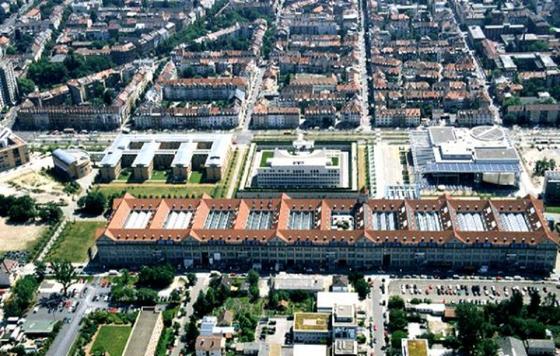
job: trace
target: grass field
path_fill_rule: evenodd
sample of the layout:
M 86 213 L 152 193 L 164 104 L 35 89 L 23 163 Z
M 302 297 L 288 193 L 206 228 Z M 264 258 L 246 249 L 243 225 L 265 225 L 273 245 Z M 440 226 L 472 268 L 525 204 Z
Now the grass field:
M 156 170 L 154 169 L 152 173 L 152 176 L 150 180 L 159 181 L 166 181 L 168 176 L 168 171 L 164 170 Z
M 273 157 L 274 153 L 273 151 L 262 151 L 261 154 L 260 167 L 264 167 L 268 165 L 267 162 L 268 159 Z
M 93 354 L 106 352 L 109 356 L 120 356 L 122 355 L 132 328 L 130 325 L 122 326 L 124 325 L 102 325 L 99 330 L 91 349 Z
M 189 178 L 188 182 L 192 184 L 199 184 L 202 182 L 203 176 L 202 172 L 198 171 L 192 171 L 189 177 Z
M 147 182 L 143 184 L 121 184 L 115 183 L 105 184 L 101 184 L 97 186 L 101 192 L 108 196 L 115 194 L 120 194 L 124 192 L 128 192 L 133 195 L 141 195 L 159 197 L 168 195 L 182 197 L 194 195 L 194 196 L 199 197 L 205 193 L 212 195 L 216 184 L 202 184 L 198 185 L 182 184 L 155 184 Z
M 560 214 L 560 206 L 546 206 L 545 208 L 545 212 L 549 213 L 553 213 Z
M 230 297 L 225 300 L 224 305 L 214 310 L 214 315 L 218 316 L 224 309 L 232 311 L 235 315 L 242 311 L 249 311 L 252 315 L 261 316 L 263 311 L 265 301 L 262 298 L 255 302 L 251 302 L 248 297 Z
M 72 222 L 67 224 L 59 237 L 51 249 L 46 260 L 65 259 L 71 262 L 84 262 L 87 258 L 87 250 L 95 243 L 95 230 L 100 227 L 104 227 L 105 222 L 80 221 Z

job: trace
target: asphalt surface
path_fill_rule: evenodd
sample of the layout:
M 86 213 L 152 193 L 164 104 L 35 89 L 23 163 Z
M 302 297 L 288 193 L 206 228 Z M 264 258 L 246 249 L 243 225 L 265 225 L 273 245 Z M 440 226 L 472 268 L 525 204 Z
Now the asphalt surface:
M 81 299 L 77 309 L 72 315 L 69 323 L 65 323 L 50 347 L 47 356 L 56 356 L 67 355 L 71 348 L 77 336 L 80 329 L 80 323 L 86 312 L 96 308 L 107 308 L 107 303 L 99 301 L 100 302 L 93 302 L 93 297 L 97 294 L 103 294 L 108 292 L 108 288 L 102 288 L 97 284 L 100 278 L 96 277 L 93 282 L 86 284 L 87 290 Z
M 429 299 L 435 303 L 439 303 L 480 302 L 484 303 L 501 301 L 510 297 L 513 293 L 512 288 L 518 288 L 524 296 L 524 301 L 528 303 L 530 299 L 528 291 L 529 286 L 539 291 L 542 300 L 549 293 L 555 294 L 558 300 L 560 293 L 559 284 L 551 282 L 535 281 L 495 280 L 478 280 L 464 279 L 456 280 L 452 279 L 442 280 L 420 279 L 412 279 L 402 280 L 397 280 L 391 281 L 389 285 L 389 291 L 390 295 L 400 295 L 405 301 L 409 301 L 414 298 L 423 299 Z M 480 286 L 480 293 L 473 294 L 472 286 Z M 438 295 L 437 288 L 440 285 L 440 292 Z
M 383 276 L 372 276 L 365 279 L 371 278 L 373 283 L 371 287 L 371 302 L 372 308 L 368 316 L 369 318 L 370 316 L 373 323 L 371 332 L 373 333 L 374 340 L 373 347 L 370 343 L 370 351 L 373 351 L 373 355 L 383 355 L 384 353 L 382 349 L 385 344 L 384 337 L 383 316 L 387 303 L 388 298 L 387 291 L 387 277 Z M 384 285 L 384 290 L 380 287 Z
M 179 356 L 185 345 L 181 340 L 181 336 L 184 335 L 184 327 L 193 313 L 193 305 L 201 291 L 205 291 L 208 287 L 210 279 L 209 277 L 209 273 L 197 273 L 197 282 L 194 286 L 189 289 L 190 297 L 190 301 L 185 308 L 186 312 L 185 316 L 179 320 L 180 327 L 179 330 L 179 334 L 177 337 L 178 342 L 173 348 L 171 352 L 171 356 Z

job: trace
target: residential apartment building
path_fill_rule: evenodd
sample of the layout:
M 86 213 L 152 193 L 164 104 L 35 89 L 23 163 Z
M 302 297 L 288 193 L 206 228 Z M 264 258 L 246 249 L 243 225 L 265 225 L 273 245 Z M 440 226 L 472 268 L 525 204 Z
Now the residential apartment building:
M 251 118 L 251 127 L 255 129 L 293 129 L 298 127 L 300 123 L 301 110 L 297 107 L 285 107 L 273 106 L 263 103 L 254 106 Z
M 492 125 L 494 122 L 494 115 L 490 110 L 486 109 L 480 109 L 478 110 L 462 110 L 457 113 L 456 117 L 456 121 L 457 125 L 470 127 L 484 125 Z
M 421 113 L 419 108 L 408 108 L 406 109 L 381 109 L 376 111 L 374 120 L 376 126 L 383 127 L 389 127 L 393 126 L 402 127 L 417 127 L 420 123 Z
M 292 199 L 285 195 L 276 199 L 139 199 L 128 194 L 114 202 L 112 215 L 107 226 L 98 231 L 96 246 L 91 252 L 97 253 L 98 263 L 107 266 L 128 266 L 167 262 L 198 267 L 221 267 L 260 264 L 265 268 L 276 265 L 282 268 L 332 268 L 346 266 L 358 269 L 396 269 L 449 268 L 471 270 L 485 266 L 497 270 L 517 272 L 522 269 L 533 272 L 549 272 L 554 268 L 559 244 L 557 235 L 550 231 L 543 213 L 543 203 L 530 195 L 522 199 L 464 200 L 445 196 L 435 199 L 409 200 L 369 199 L 365 196 L 355 199 Z M 350 222 L 343 228 L 337 223 L 342 218 Z
M 209 104 L 200 106 L 183 108 L 177 107 L 167 109 L 150 107 L 140 109 L 138 114 L 134 118 L 135 127 L 143 129 L 229 129 L 237 127 L 239 123 L 240 108 L 238 104 L 228 108 L 222 108 Z
M 23 107 L 18 110 L 17 123 L 20 128 L 26 130 L 62 130 L 66 128 L 73 128 L 77 130 L 113 130 L 119 128 L 123 121 L 121 108 L 112 106 L 106 107 L 80 106 L 66 106 Z
M 220 356 L 225 355 L 225 343 L 226 339 L 224 337 L 216 335 L 204 336 L 201 335 L 197 337 L 195 345 L 195 356 Z
M 10 106 L 14 105 L 17 101 L 18 95 L 18 90 L 16 78 L 11 63 L 6 60 L 0 60 L 0 108 L 3 108 L 5 106 Z
M 0 171 L 8 170 L 29 162 L 29 154 L 27 144 L 19 137 L 12 133 L 11 129 L 0 127 Z
M 178 79 L 166 81 L 162 83 L 163 99 L 173 101 L 206 100 L 231 100 L 235 98 L 243 100 L 247 89 L 247 83 L 245 79 L 240 77 L 229 78 L 225 77 L 198 78 Z

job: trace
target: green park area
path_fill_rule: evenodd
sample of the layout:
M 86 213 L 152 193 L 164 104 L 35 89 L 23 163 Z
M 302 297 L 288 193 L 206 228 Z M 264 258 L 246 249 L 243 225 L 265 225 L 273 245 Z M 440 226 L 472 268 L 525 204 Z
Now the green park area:
M 102 325 L 99 329 L 98 333 L 96 336 L 91 350 L 93 354 L 103 354 L 113 356 L 121 356 L 123 353 L 132 328 L 130 325 Z
M 77 221 L 75 222 L 69 222 L 65 227 L 61 234 L 56 241 L 50 251 L 47 257 L 47 260 L 53 260 L 60 259 L 67 260 L 71 262 L 84 262 L 87 258 L 87 251 L 95 242 L 95 232 L 97 228 L 104 226 L 105 222 L 91 221 Z

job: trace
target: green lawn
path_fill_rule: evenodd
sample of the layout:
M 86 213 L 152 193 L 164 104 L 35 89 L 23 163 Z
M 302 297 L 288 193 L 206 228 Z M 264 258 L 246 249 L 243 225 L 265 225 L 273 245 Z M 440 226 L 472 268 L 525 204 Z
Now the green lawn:
M 152 184 L 148 183 L 140 184 L 120 184 L 112 183 L 110 184 L 101 184 L 97 186 L 101 192 L 108 196 L 115 194 L 121 195 L 121 193 L 128 192 L 133 195 L 141 195 L 159 197 L 168 195 L 182 197 L 194 195 L 198 197 L 205 193 L 212 195 L 216 184 L 191 185 L 187 184 Z
M 549 213 L 553 213 L 560 214 L 560 206 L 546 206 L 545 208 L 545 212 Z
M 261 155 L 260 167 L 264 167 L 268 165 L 267 162 L 268 159 L 273 157 L 274 152 L 272 151 L 263 151 L 262 150 Z
M 111 356 L 121 356 L 123 353 L 132 328 L 130 325 L 102 325 L 99 330 L 91 349 L 93 354 L 107 352 L 105 353 Z
M 72 262 L 84 262 L 87 258 L 87 250 L 95 243 L 95 233 L 96 229 L 105 225 L 105 222 L 79 221 L 73 222 L 67 224 L 59 237 L 51 249 L 47 257 L 47 260 L 61 259 L 66 259 Z
M 154 169 L 150 180 L 157 181 L 165 181 L 167 180 L 168 172 L 164 170 L 156 170 Z
M 338 166 L 339 162 L 339 158 L 338 156 L 334 156 L 333 158 L 332 156 L 332 166 Z
M 225 309 L 228 310 L 233 311 L 234 314 L 237 314 L 241 311 L 249 311 L 252 315 L 256 315 L 258 317 L 261 315 L 264 307 L 265 300 L 262 298 L 255 302 L 251 302 L 248 297 L 228 297 L 224 303 L 224 305 L 215 309 L 213 314 L 217 316 Z
M 117 179 L 117 181 L 122 181 L 126 182 L 127 181 L 131 178 L 132 174 L 132 170 L 127 168 L 123 168 L 125 169 L 122 169 Z
M 202 182 L 203 176 L 202 172 L 198 171 L 192 171 L 189 177 L 188 182 L 192 184 L 199 184 Z

